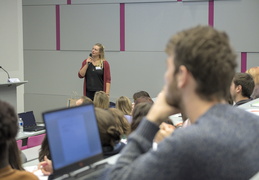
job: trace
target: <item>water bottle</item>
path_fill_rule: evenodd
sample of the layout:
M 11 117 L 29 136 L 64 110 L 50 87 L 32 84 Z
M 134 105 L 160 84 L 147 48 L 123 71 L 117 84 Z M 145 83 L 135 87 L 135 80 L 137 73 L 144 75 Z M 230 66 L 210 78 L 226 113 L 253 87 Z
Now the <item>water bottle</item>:
M 19 132 L 22 133 L 23 131 L 23 122 L 22 118 L 19 118 Z

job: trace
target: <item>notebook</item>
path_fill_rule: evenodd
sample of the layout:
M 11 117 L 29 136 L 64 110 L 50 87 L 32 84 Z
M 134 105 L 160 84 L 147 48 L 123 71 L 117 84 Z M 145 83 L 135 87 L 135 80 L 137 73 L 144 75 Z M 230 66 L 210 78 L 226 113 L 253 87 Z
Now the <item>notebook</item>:
M 38 131 L 43 130 L 46 128 L 43 126 L 37 126 L 34 114 L 33 115 L 33 111 L 30 111 L 21 113 L 18 114 L 19 118 L 22 118 L 23 122 L 23 130 L 29 132 L 34 131 Z
M 46 112 L 42 113 L 46 129 L 47 136 L 49 144 L 50 152 L 52 159 L 53 170 L 53 174 L 50 179 L 64 177 L 60 179 L 66 178 L 79 179 L 86 179 L 82 176 L 88 176 L 88 174 L 96 170 L 105 168 L 105 166 L 92 168 L 91 167 L 92 164 L 103 159 L 103 155 L 99 132 L 93 104 L 84 104 L 86 105 L 65 108 Z M 84 167 L 88 169 L 77 174 L 75 173 Z

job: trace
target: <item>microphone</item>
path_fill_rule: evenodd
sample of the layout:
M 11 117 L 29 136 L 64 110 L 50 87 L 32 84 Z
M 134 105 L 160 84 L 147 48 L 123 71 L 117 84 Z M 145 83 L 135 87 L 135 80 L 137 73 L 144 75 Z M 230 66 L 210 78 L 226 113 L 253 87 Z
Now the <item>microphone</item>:
M 92 53 L 90 53 L 89 56 L 92 57 Z
M 4 70 L 8 76 L 8 82 L 10 82 L 10 77 L 8 72 L 7 72 L 1 65 L 0 68 Z

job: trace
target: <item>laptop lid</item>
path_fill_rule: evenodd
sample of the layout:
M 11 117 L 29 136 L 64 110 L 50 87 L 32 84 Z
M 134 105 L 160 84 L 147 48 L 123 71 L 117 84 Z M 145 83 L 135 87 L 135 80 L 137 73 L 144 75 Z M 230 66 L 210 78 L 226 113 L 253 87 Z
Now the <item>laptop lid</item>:
M 42 113 L 45 124 L 46 130 L 52 161 L 54 173 L 54 177 L 57 177 L 61 175 L 70 173 L 83 167 L 94 163 L 102 159 L 103 159 L 102 149 L 99 132 L 98 126 L 95 114 L 94 105 L 92 104 L 87 104 L 85 105 L 72 107 L 55 110 Z
M 21 113 L 18 114 L 19 118 L 22 118 L 23 122 L 23 127 L 25 128 L 29 127 L 33 127 L 37 126 L 35 118 L 33 111 L 30 111 Z

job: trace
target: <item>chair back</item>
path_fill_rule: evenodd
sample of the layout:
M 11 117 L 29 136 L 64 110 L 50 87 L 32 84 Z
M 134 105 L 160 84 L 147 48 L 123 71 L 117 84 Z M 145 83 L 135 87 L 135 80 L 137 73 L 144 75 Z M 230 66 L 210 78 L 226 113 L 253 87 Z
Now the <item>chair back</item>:
M 35 147 L 36 146 L 41 145 L 43 140 L 45 136 L 45 134 L 40 134 L 42 135 L 39 135 L 28 137 L 27 146 L 27 148 Z

